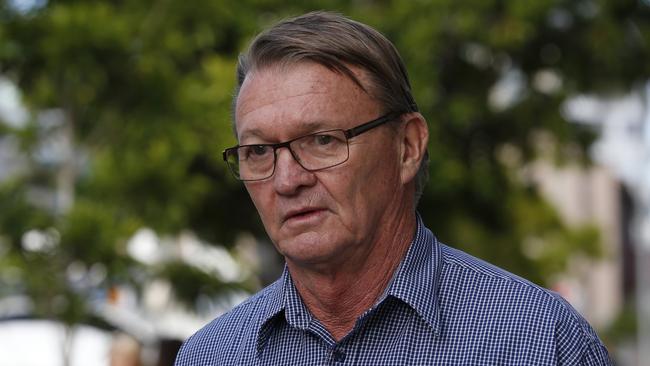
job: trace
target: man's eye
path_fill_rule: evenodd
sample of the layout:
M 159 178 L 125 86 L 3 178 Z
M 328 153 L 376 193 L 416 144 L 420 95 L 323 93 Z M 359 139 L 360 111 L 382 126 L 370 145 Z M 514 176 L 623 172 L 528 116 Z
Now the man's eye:
M 269 149 L 269 147 L 264 145 L 254 145 L 256 146 L 251 146 L 250 150 L 249 150 L 251 154 L 256 155 L 263 155 L 267 153 Z
M 326 145 L 331 143 L 334 138 L 332 136 L 328 135 L 315 135 L 314 137 L 316 144 L 321 145 Z
M 254 159 L 256 160 L 260 158 L 264 158 L 269 155 L 272 149 L 271 147 L 264 145 L 251 145 L 246 147 L 243 155 L 244 159 Z

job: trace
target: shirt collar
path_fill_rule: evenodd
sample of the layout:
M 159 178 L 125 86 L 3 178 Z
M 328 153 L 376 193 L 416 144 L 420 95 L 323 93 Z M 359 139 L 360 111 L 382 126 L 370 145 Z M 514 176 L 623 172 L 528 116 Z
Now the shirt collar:
M 415 310 L 432 329 L 437 335 L 440 323 L 439 316 L 439 303 L 437 295 L 440 280 L 441 258 L 440 245 L 430 230 L 425 227 L 418 213 L 415 235 L 406 254 L 380 302 L 389 296 L 397 298 Z M 283 313 L 287 323 L 300 329 L 307 329 L 313 317 L 302 301 L 292 280 L 286 264 L 282 276 L 269 289 L 266 295 L 268 305 L 264 311 L 260 328 L 258 332 L 257 345 L 258 353 L 262 350 L 268 340 L 275 323 Z
M 437 334 L 439 329 L 440 321 L 438 292 L 440 280 L 441 262 L 441 249 L 437 240 L 430 230 L 425 227 L 418 213 L 416 233 L 407 252 L 386 292 L 386 296 L 392 296 L 402 301 L 411 307 L 433 330 Z
M 266 299 L 260 302 L 268 304 L 262 312 L 261 322 L 257 337 L 257 349 L 258 353 L 263 349 L 271 334 L 273 327 L 274 320 L 284 311 L 284 305 L 283 301 L 284 295 L 284 290 L 283 292 L 285 273 L 287 272 L 286 266 L 283 275 L 269 287 L 266 293 Z
M 312 316 L 302 301 L 292 280 L 286 264 L 285 266 L 282 275 L 269 289 L 266 302 L 268 306 L 263 312 L 261 325 L 258 332 L 257 343 L 257 348 L 258 352 L 262 350 L 268 340 L 273 328 L 275 322 L 279 320 L 283 314 L 287 323 L 299 329 L 307 329 L 312 318 Z

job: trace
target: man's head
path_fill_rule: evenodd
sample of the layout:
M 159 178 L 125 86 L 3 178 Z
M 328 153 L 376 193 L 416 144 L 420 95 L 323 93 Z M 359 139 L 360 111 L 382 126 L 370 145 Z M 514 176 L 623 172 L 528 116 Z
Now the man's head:
M 249 72 L 271 66 L 289 67 L 297 63 L 307 61 L 317 63 L 348 77 L 379 101 L 384 111 L 418 112 L 418 108 L 412 93 L 407 71 L 394 45 L 379 32 L 368 26 L 337 14 L 325 12 L 313 12 L 301 16 L 283 21 L 260 35 L 253 41 L 247 53 L 240 55 L 237 67 L 237 86 L 233 101 L 233 117 L 240 88 Z M 428 166 L 428 152 L 426 152 L 416 179 L 415 198 L 416 205 L 419 200 L 429 177 Z M 363 85 L 351 71 L 350 66 L 357 66 L 369 75 L 367 85 Z
M 427 175 L 425 154 L 428 135 L 425 121 L 417 111 L 405 69 L 394 47 L 380 34 L 371 28 L 338 15 L 319 12 L 283 21 L 257 37 L 246 55 L 241 56 L 238 68 L 238 88 L 234 103 L 235 130 L 240 145 L 256 145 L 251 151 L 256 159 L 264 149 L 263 144 L 276 144 L 273 170 L 269 178 L 247 182 L 246 186 L 270 236 L 282 254 L 290 261 L 304 263 L 331 263 L 337 256 L 363 256 L 366 249 L 358 243 L 379 239 L 372 237 L 383 235 L 377 226 L 404 211 L 413 211 Z M 397 114 L 386 126 L 380 126 L 356 136 L 349 135 L 339 140 L 347 153 L 337 165 L 324 170 L 311 169 L 308 162 L 301 160 L 299 143 L 276 145 L 305 135 L 332 130 L 345 131 L 389 113 Z M 330 146 L 331 137 L 318 135 L 313 140 L 319 144 Z

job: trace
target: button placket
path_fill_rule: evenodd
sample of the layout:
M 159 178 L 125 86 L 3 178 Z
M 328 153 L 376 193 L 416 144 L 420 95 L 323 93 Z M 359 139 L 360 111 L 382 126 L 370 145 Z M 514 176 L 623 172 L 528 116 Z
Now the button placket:
M 337 349 L 333 349 L 331 355 L 331 359 L 332 363 L 337 364 L 341 364 L 345 361 L 346 357 L 346 353 L 342 350 Z

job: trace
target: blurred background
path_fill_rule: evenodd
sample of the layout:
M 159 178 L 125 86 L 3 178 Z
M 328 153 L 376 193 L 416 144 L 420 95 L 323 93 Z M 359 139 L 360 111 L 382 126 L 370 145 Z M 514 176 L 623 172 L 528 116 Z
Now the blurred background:
M 230 129 L 230 107 L 236 58 L 256 33 L 280 19 L 315 9 L 336 10 L 379 29 L 398 46 L 408 68 L 417 100 L 430 125 L 431 178 L 419 207 L 425 222 L 441 240 L 563 294 L 595 327 L 618 365 L 649 365 L 650 355 L 650 0 L 422 0 L 289 1 L 271 0 L 119 0 L 0 0 L 0 349 L 2 366 L 171 365 L 181 341 L 212 319 L 275 279 L 283 268 L 242 185 L 232 179 L 221 159 L 221 150 L 236 143 Z

